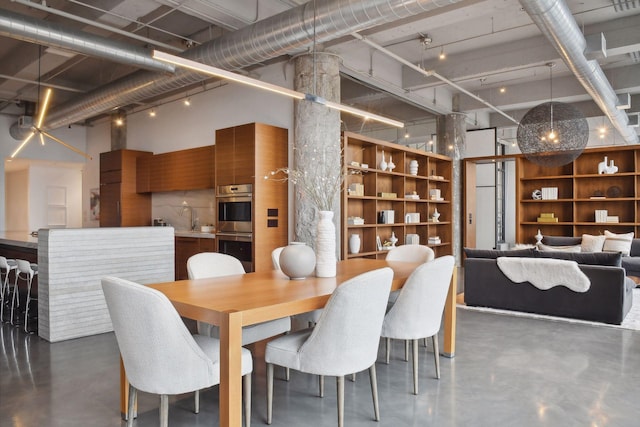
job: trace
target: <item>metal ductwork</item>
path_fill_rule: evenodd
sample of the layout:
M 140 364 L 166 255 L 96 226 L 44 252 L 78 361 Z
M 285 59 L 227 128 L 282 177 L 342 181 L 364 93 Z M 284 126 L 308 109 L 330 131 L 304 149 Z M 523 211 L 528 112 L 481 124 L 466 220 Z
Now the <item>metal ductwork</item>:
M 315 5 L 311 2 L 291 9 L 201 45 L 186 52 L 185 57 L 207 64 L 231 70 L 250 66 L 289 53 L 302 51 L 314 43 L 314 20 L 315 24 L 315 41 L 321 43 L 386 22 L 390 22 L 456 3 L 462 0 L 316 0 Z M 50 129 L 68 125 L 124 105 L 142 101 L 202 81 L 207 77 L 190 71 L 177 70 L 174 75 L 140 71 L 89 93 L 78 99 L 59 106 L 49 116 L 45 128 Z
M 76 30 L 65 28 L 58 24 L 25 16 L 5 10 L 0 10 L 0 35 L 33 43 L 41 44 L 91 56 L 104 58 L 112 61 L 131 65 L 150 70 L 169 72 L 174 72 L 175 68 L 173 65 L 164 63 L 151 58 L 151 50 L 130 45 Z
M 555 48 L 581 84 L 628 144 L 635 144 L 639 142 L 638 136 L 633 128 L 629 127 L 626 113 L 616 108 L 617 102 L 617 96 L 596 60 L 587 60 L 584 54 L 586 47 L 586 40 L 566 4 L 563 0 L 520 0 L 521 4 L 534 22 Z

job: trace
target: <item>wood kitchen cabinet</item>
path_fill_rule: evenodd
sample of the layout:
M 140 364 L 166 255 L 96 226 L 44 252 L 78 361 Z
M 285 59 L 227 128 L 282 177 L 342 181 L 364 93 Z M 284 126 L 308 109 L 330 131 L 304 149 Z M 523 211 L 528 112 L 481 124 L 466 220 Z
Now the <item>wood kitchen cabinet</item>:
M 215 149 L 213 145 L 159 154 L 149 157 L 139 158 L 137 165 L 138 169 L 137 192 L 142 193 L 149 192 L 182 191 L 214 188 Z
M 198 238 L 175 236 L 175 280 L 183 280 L 188 279 L 187 264 L 187 260 L 194 255 L 203 252 L 215 252 L 215 238 Z
M 152 153 L 144 151 L 122 149 L 100 154 L 100 227 L 138 226 L 151 225 L 151 194 L 137 194 L 137 159 L 141 157 L 151 157 Z
M 277 247 L 284 246 L 288 244 L 288 183 L 262 179 L 269 171 L 288 166 L 288 130 L 286 129 L 260 123 L 252 123 L 216 131 L 215 160 L 215 176 L 216 186 L 226 185 L 253 184 L 252 215 L 252 234 L 253 240 L 252 253 L 254 271 L 264 271 L 272 269 L 271 251 Z

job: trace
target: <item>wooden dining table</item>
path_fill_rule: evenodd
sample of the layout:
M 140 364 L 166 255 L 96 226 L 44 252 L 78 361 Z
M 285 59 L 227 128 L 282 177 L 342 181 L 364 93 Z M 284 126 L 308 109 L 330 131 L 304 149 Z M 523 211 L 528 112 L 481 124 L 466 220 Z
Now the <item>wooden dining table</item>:
M 362 273 L 389 266 L 394 272 L 392 291 L 401 288 L 408 277 L 418 264 L 406 262 L 388 262 L 384 260 L 362 259 L 352 259 L 338 262 L 336 276 L 329 278 L 309 277 L 303 280 L 289 280 L 281 271 L 269 271 L 207 279 L 189 280 L 152 284 L 147 285 L 164 293 L 183 317 L 220 326 L 220 387 L 219 392 L 220 426 L 242 426 L 241 406 L 242 400 L 241 361 L 242 327 L 270 320 L 307 312 L 324 307 L 335 288 L 345 281 Z M 444 353 L 453 357 L 455 344 L 455 274 L 445 308 L 445 334 Z M 121 384 L 121 412 L 126 415 L 127 383 L 123 372 Z

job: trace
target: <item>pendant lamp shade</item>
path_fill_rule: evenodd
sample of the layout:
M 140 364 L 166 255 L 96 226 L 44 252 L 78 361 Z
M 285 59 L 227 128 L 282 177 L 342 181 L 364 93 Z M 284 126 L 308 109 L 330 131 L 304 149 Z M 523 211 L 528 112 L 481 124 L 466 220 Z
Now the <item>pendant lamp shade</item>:
M 517 130 L 517 142 L 521 151 L 529 161 L 547 167 L 561 166 L 572 162 L 581 154 L 588 142 L 589 130 L 587 121 L 581 112 L 572 105 L 558 102 L 546 102 L 530 109 L 521 120 Z

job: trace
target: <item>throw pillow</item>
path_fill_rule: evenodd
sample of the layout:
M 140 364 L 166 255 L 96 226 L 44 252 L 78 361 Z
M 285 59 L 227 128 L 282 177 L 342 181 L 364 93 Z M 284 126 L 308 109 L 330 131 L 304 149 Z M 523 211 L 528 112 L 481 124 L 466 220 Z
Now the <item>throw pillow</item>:
M 581 251 L 581 247 L 578 243 L 578 245 L 563 246 L 551 246 L 540 243 L 537 248 L 541 251 L 551 251 L 572 252 L 579 252 Z
M 579 264 L 584 265 L 590 265 L 607 266 L 620 267 L 622 264 L 622 257 L 620 252 L 571 252 L 549 251 L 539 251 L 537 256 L 541 258 L 551 258 L 575 261 Z
M 598 235 L 596 236 L 587 234 L 583 234 L 581 244 L 581 252 L 602 252 L 606 237 L 603 235 Z
M 634 232 L 627 233 L 623 234 L 616 234 L 605 230 L 604 234 L 606 238 L 603 249 L 603 251 L 608 252 L 621 252 L 623 256 L 628 256 L 630 253 L 632 241 L 634 236 Z
M 553 246 L 560 246 L 581 245 L 581 237 L 554 236 L 548 235 L 544 235 L 542 242 L 543 244 Z

